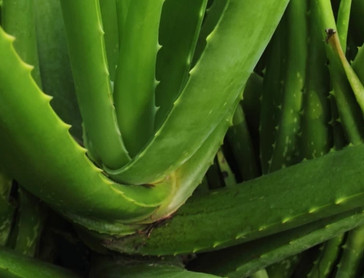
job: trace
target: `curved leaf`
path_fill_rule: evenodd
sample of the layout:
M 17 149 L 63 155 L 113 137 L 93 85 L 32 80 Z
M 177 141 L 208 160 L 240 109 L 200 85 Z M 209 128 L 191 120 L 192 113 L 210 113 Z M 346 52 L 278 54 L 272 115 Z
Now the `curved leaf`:
M 64 212 L 65 206 L 69 213 L 93 219 L 114 220 L 127 220 L 144 217 L 153 211 L 170 192 L 171 186 L 168 182 L 159 184 L 153 188 L 146 186 L 126 186 L 114 183 L 106 178 L 101 171 L 88 160 L 85 154 L 86 150 L 82 148 L 76 143 L 68 132 L 69 127 L 58 118 L 49 105 L 50 98 L 42 93 L 31 78 L 30 73 L 31 67 L 23 63 L 16 54 L 11 45 L 13 38 L 9 36 L 0 28 L 0 58 L 2 62 L 0 68 L 0 148 L 2 156 L 0 163 L 5 170 L 31 192 L 38 196 L 54 208 Z
M 264 2 L 231 0 L 228 5 L 222 18 L 213 33 L 209 34 L 207 46 L 201 58 L 191 71 L 189 80 L 184 90 L 174 103 L 173 107 L 165 122 L 157 132 L 147 147 L 141 152 L 126 166 L 116 171 L 107 170 L 111 177 L 117 181 L 135 184 L 140 184 L 160 181 L 165 178 L 168 174 L 186 161 L 194 154 L 213 131 L 241 93 L 243 87 L 269 40 L 282 15 L 288 1 L 269 0 Z

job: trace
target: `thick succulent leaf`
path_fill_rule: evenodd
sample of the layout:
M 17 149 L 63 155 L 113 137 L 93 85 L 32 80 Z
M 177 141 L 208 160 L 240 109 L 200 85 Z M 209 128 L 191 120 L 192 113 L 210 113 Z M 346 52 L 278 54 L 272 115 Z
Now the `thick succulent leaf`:
M 105 41 L 105 46 L 108 64 L 109 71 L 111 80 L 114 81 L 115 73 L 116 68 L 119 54 L 119 38 L 117 20 L 117 11 L 116 0 L 99 0 L 102 19 L 102 23 L 103 29 L 105 33 L 104 37 Z
M 56 0 L 34 0 L 36 7 L 35 11 L 37 39 L 38 43 L 40 69 L 42 84 L 42 90 L 53 97 L 51 104 L 56 113 L 67 123 L 71 125 L 71 134 L 77 138 L 79 142 L 82 142 L 81 115 L 77 103 L 69 58 L 63 19 L 61 10 L 60 1 Z
M 1 196 L 0 197 L 0 246 L 4 246 L 7 243 L 10 232 L 12 225 L 12 221 L 15 209 L 6 199 Z
M 358 162 L 364 154 L 364 145 L 354 146 L 341 151 L 334 152 L 322 157 L 295 165 L 247 182 L 240 186 L 214 191 L 207 195 L 193 197 L 178 212 L 173 218 L 154 230 L 149 237 L 136 235 L 105 244 L 109 247 L 123 252 L 159 255 L 165 254 L 186 253 L 216 249 L 251 240 L 292 228 L 362 206 L 364 195 L 364 186 L 361 166 Z
M 9 198 L 10 193 L 12 185 L 12 179 L 7 176 L 1 168 L 0 170 L 0 196 L 5 199 L 5 200 Z
M 5 170 L 31 192 L 55 208 L 66 213 L 63 207 L 67 207 L 67 213 L 96 219 L 113 220 L 123 220 L 144 217 L 153 211 L 170 192 L 172 185 L 167 182 L 161 183 L 154 187 L 146 186 L 126 186 L 114 183 L 106 178 L 101 171 L 92 164 L 85 155 L 86 151 L 77 144 L 68 132 L 69 127 L 58 118 L 49 105 L 50 98 L 42 93 L 31 78 L 30 73 L 31 67 L 23 63 L 17 55 L 11 45 L 13 39 L 0 28 L 0 58 L 2 62 L 0 66 L 0 148 L 2 156 L 0 163 Z
M 349 25 L 350 18 L 350 14 L 352 2 L 352 0 L 343 0 L 345 1 L 340 1 L 340 4 L 337 17 L 337 28 L 338 30 L 340 43 L 342 47 L 344 54 L 346 51 L 347 37 Z
M 226 135 L 226 142 L 229 146 L 232 151 L 232 155 L 236 164 L 237 171 L 239 175 L 240 180 L 248 180 L 259 176 L 260 171 L 257 158 L 256 153 L 254 149 L 252 140 L 247 124 L 244 112 L 241 106 L 239 105 L 236 110 L 233 119 L 233 125 L 229 129 Z
M 360 80 L 356 74 L 347 60 L 344 53 L 337 34 L 335 33 L 331 35 L 328 35 L 327 41 L 332 47 L 334 52 L 337 56 L 337 57 L 340 61 L 345 72 L 347 78 L 350 84 L 355 96 L 358 103 L 361 109 L 363 114 L 364 114 L 364 87 Z
M 131 232 L 137 227 L 127 228 L 123 224 L 119 230 L 117 221 L 147 218 L 163 200 L 164 204 L 154 216 L 144 221 L 150 222 L 173 212 L 188 198 L 201 180 L 221 141 L 224 134 L 231 121 L 232 113 L 238 102 L 239 98 L 226 114 L 219 128 L 214 131 L 213 135 L 194 156 L 190 161 L 177 170 L 171 178 L 162 183 L 152 186 L 128 186 L 115 184 L 108 180 L 85 156 L 85 151 L 75 143 L 67 132 L 67 126 L 59 120 L 49 106 L 49 98 L 38 90 L 30 78 L 27 66 L 22 64 L 10 46 L 10 38 L 3 33 L 1 46 L 4 54 L 7 58 L 1 75 L 6 81 L 2 82 L 2 103 L 6 103 L 6 109 L 1 106 L 1 116 L 4 122 L 1 126 L 2 134 L 0 146 L 7 158 L 4 167 L 30 191 L 67 216 L 93 230 L 115 233 Z M 10 77 L 4 73 L 8 65 L 12 65 L 12 70 L 17 71 L 23 82 L 19 88 L 15 77 Z M 30 123 L 27 128 L 17 128 L 21 123 L 20 119 L 25 119 Z M 48 166 L 44 177 L 44 165 Z M 30 93 L 23 97 L 23 91 Z M 61 170 L 63 175 L 58 175 Z M 63 210 L 66 205 L 68 210 Z
M 115 111 L 112 100 L 111 91 L 111 86 L 107 64 L 100 10 L 99 4 L 97 0 L 91 0 L 86 4 L 82 2 L 70 0 L 62 0 L 61 4 L 67 37 L 70 58 L 77 96 L 87 140 L 86 144 L 93 147 L 87 150 L 92 152 L 91 155 L 101 164 L 113 169 L 120 167 L 130 160 L 129 156 L 124 146 L 117 123 Z
M 46 263 L 21 255 L 16 252 L 2 248 L 0 248 L 0 277 L 19 278 L 33 277 L 46 278 L 52 277 L 55 278 L 72 278 L 81 277 L 76 274 L 72 272 L 57 266 Z
M 170 200 L 166 199 L 153 215 L 153 219 L 159 219 L 175 212 L 192 194 L 196 188 L 201 182 L 210 165 L 211 165 L 214 157 L 220 145 L 222 145 L 222 139 L 226 133 L 228 128 L 232 123 L 233 113 L 238 105 L 239 97 L 235 103 L 225 116 L 222 121 L 194 155 L 173 173 L 173 176 L 176 182 L 175 191 L 174 193 L 170 195 Z
M 42 206 L 41 201 L 22 189 L 19 188 L 18 192 L 19 204 L 16 217 L 16 222 L 12 230 L 11 234 L 11 238 L 14 242 L 8 242 L 7 247 L 11 247 L 18 252 L 24 255 L 32 257 L 35 255 L 37 250 L 39 241 L 44 224 L 46 213 L 44 206 Z
M 272 35 L 273 31 L 281 17 L 288 1 L 269 0 L 264 2 L 231 0 L 225 10 L 223 17 L 214 31 L 209 35 L 207 45 L 201 58 L 191 71 L 189 80 L 181 95 L 177 98 L 171 111 L 163 125 L 157 132 L 147 147 L 134 158 L 129 164 L 117 171 L 106 171 L 116 180 L 134 184 L 140 184 L 158 181 L 166 177 L 169 173 L 190 158 L 213 131 L 240 94 L 249 76 Z
M 113 95 L 115 105 L 118 124 L 126 146 L 132 157 L 134 157 L 148 141 L 153 136 L 156 109 L 155 106 L 155 88 L 157 83 L 155 78 L 155 74 L 157 53 L 160 47 L 158 43 L 159 28 L 162 8 L 165 0 L 134 0 L 129 3 L 125 21 L 119 20 L 120 44 L 119 57 L 115 80 L 115 87 Z
M 306 69 L 307 47 L 306 43 L 307 39 L 306 1 L 292 0 L 290 2 L 285 15 L 287 18 L 286 26 L 287 30 L 287 49 L 285 54 L 286 62 L 284 69 L 283 67 L 284 81 L 280 112 L 280 117 L 276 129 L 275 141 L 273 144 L 272 156 L 269 162 L 269 167 L 268 171 L 274 171 L 293 164 L 300 160 L 297 156 L 297 148 L 298 134 L 301 130 L 300 117 L 302 106 L 302 92 L 304 84 Z
M 346 240 L 342 248 L 342 252 L 340 260 L 338 262 L 336 276 L 334 277 L 341 278 L 348 278 L 352 277 L 352 278 L 360 276 L 361 272 L 361 263 L 364 257 L 364 225 L 356 228 L 349 232 L 348 232 Z
M 307 276 L 309 278 L 324 278 L 328 277 L 334 268 L 339 255 L 341 250 L 341 244 L 343 241 L 344 234 L 342 234 L 324 243 L 320 248 L 320 253 L 317 259 L 314 261 L 313 266 Z
M 309 159 L 321 156 L 328 152 L 332 144 L 332 134 L 329 125 L 330 117 L 331 117 L 328 97 L 329 95 L 329 78 L 326 61 L 325 49 L 321 39 L 322 39 L 321 31 L 317 27 L 317 15 L 312 11 L 308 16 L 308 26 L 309 36 L 308 51 L 306 71 L 306 78 L 303 93 L 302 126 L 302 135 L 300 143 L 300 148 L 303 158 Z M 314 1 L 309 1 L 310 8 Z
M 330 62 L 329 67 L 330 75 L 333 87 L 333 91 L 338 108 L 339 115 L 348 140 L 354 144 L 358 144 L 362 143 L 364 134 L 364 128 L 362 115 L 363 113 L 360 109 L 360 104 L 362 107 L 364 98 L 358 94 L 359 106 L 356 101 L 349 83 L 347 76 L 347 69 L 344 68 L 337 52 L 338 48 L 332 47 L 332 43 L 326 45 L 326 54 Z M 312 8 L 314 13 L 317 13 L 318 23 L 322 33 L 322 37 L 324 40 L 324 29 L 333 29 L 334 34 L 336 27 L 330 0 L 315 0 Z M 336 46 L 339 47 L 340 44 L 337 38 L 337 34 L 333 36 L 327 36 L 326 40 L 330 39 L 336 41 Z M 343 56 L 342 58 L 346 60 Z
M 158 54 L 157 60 L 156 79 L 160 82 L 156 88 L 156 104 L 158 108 L 156 116 L 156 129 L 158 129 L 164 121 L 175 100 L 183 88 L 187 81 L 188 75 L 195 49 L 202 21 L 206 7 L 207 0 L 189 0 L 185 1 L 173 0 L 167 0 L 164 4 L 162 12 L 159 34 L 159 44 L 161 44 L 161 48 Z
M 259 141 L 260 133 L 259 128 L 261 109 L 262 98 L 263 86 L 263 77 L 253 72 L 249 78 L 244 89 L 243 99 L 241 104 L 246 118 L 247 125 L 251 134 L 253 140 L 252 144 L 253 143 L 255 150 L 257 154 L 257 160 L 259 153 Z
M 286 61 L 285 56 L 287 52 L 287 47 L 286 43 L 287 39 L 286 24 L 285 16 L 277 28 L 267 50 L 268 55 L 266 69 L 263 82 L 261 106 L 260 106 L 259 143 L 260 161 L 263 174 L 268 173 L 271 163 L 271 159 L 274 148 L 274 142 L 277 131 L 277 126 L 280 118 L 282 99 L 282 84 L 284 84 L 284 70 L 286 67 Z
M 11 205 L 8 199 L 9 199 L 10 192 L 12 184 L 12 180 L 6 175 L 4 173 L 1 169 L 0 171 L 0 246 L 4 246 L 8 239 L 9 234 L 12 226 L 12 221 L 15 209 L 16 208 L 12 205 Z
M 364 214 L 362 210 L 359 211 L 353 211 L 311 223 L 300 227 L 247 243 L 222 250 L 217 251 L 200 255 L 192 269 L 226 277 L 247 277 L 254 272 L 275 262 L 278 262 L 288 257 L 299 253 L 324 241 L 356 227 L 364 222 Z
M 2 20 L 1 24 L 6 32 L 18 38 L 14 45 L 14 47 L 25 62 L 34 66 L 34 69 L 32 75 L 37 84 L 41 85 L 38 58 L 38 53 L 36 37 L 35 17 L 34 15 L 35 9 L 33 0 L 4 0 L 1 11 L 2 15 Z
M 364 49 L 363 44 L 360 48 L 359 46 L 358 52 L 352 64 L 352 66 L 362 83 L 364 82 L 364 62 L 363 64 L 364 58 Z
M 136 278 L 204 278 L 210 278 L 219 277 L 214 275 L 210 274 L 188 271 L 182 267 L 182 266 L 166 262 L 156 260 L 155 261 L 149 260 L 129 262 L 121 260 L 114 262 L 111 261 L 100 264 L 93 268 L 90 274 L 90 278 L 104 277 L 109 278 L 117 278 L 121 277 Z
M 210 35 L 217 25 L 222 16 L 223 13 L 229 0 L 221 0 L 217 1 L 208 1 L 207 5 L 208 7 L 206 10 L 202 24 L 195 51 L 192 64 L 194 66 L 200 58 L 206 46 L 206 40 L 209 34 Z

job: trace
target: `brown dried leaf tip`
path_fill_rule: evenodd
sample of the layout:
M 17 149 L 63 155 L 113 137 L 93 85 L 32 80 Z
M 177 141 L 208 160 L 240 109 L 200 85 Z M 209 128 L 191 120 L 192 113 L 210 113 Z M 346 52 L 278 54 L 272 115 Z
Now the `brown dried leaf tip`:
M 331 28 L 326 28 L 328 29 L 325 29 L 326 34 L 327 34 L 326 38 L 325 40 L 327 44 L 329 40 L 336 32 L 336 30 Z

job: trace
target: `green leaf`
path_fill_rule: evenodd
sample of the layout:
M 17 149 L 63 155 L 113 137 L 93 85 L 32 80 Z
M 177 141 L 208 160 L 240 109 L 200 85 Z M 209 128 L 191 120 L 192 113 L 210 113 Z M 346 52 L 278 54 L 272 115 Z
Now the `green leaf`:
M 337 21 L 337 25 L 339 36 L 340 43 L 343 49 L 344 54 L 346 51 L 346 44 L 348 31 L 350 18 L 350 15 L 352 0 L 342 0 L 344 1 L 340 1 L 340 4 L 338 12 Z
M 207 46 L 202 57 L 190 73 L 190 77 L 185 88 L 175 102 L 174 106 L 166 120 L 145 149 L 141 152 L 126 166 L 116 171 L 107 171 L 112 178 L 120 182 L 135 184 L 140 184 L 160 181 L 167 177 L 169 173 L 178 167 L 191 157 L 212 132 L 242 92 L 243 87 L 267 44 L 287 4 L 287 1 L 270 0 L 264 3 L 248 1 L 231 0 L 226 8 L 223 16 L 213 33 L 209 34 Z M 254 9 L 250 9 L 253 4 Z
M 102 277 L 111 278 L 123 277 L 136 278 L 195 278 L 213 278 L 218 276 L 210 274 L 201 273 L 189 271 L 186 270 L 181 266 L 167 262 L 169 261 L 164 262 L 156 259 L 156 260 L 133 261 L 133 262 L 122 260 L 114 262 L 110 261 L 98 265 L 91 271 L 90 278 Z
M 127 186 L 116 184 L 105 177 L 101 170 L 95 167 L 85 154 L 86 150 L 81 147 L 76 143 L 68 132 L 69 126 L 62 122 L 54 112 L 49 105 L 50 97 L 42 93 L 31 78 L 30 73 L 30 67 L 20 60 L 11 45 L 13 39 L 0 28 L 0 58 L 2 62 L 0 66 L 0 151 L 3 157 L 0 161 L 1 167 L 13 177 L 28 190 L 56 209 L 71 215 L 78 215 L 80 222 L 82 217 L 91 222 L 102 218 L 104 224 L 99 226 L 104 228 L 105 222 L 110 221 L 116 225 L 115 221 L 144 217 L 152 212 L 172 190 L 169 182 L 159 184 L 153 188 L 149 186 Z M 27 124 L 23 125 L 26 118 Z M 18 82 L 21 77 L 22 83 Z M 63 210 L 67 206 L 67 211 Z
M 229 277 L 246 277 L 258 270 L 272 264 L 304 251 L 326 240 L 334 237 L 358 226 L 362 224 L 364 220 L 362 208 L 360 211 L 353 211 L 327 218 L 293 229 L 229 248 L 209 253 L 199 255 L 198 259 L 194 263 L 196 266 L 191 269 L 201 271 Z M 316 266 L 320 268 L 321 262 Z
M 63 19 L 61 10 L 60 1 L 56 0 L 34 0 L 37 8 L 35 10 L 37 39 L 39 54 L 39 60 L 42 83 L 42 87 L 45 92 L 53 97 L 51 104 L 56 113 L 67 123 L 71 125 L 71 134 L 76 137 L 79 142 L 82 142 L 82 138 L 81 117 L 77 102 L 70 64 Z
M 155 129 L 158 129 L 163 123 L 169 111 L 172 107 L 174 102 L 188 80 L 188 73 L 190 69 L 204 13 L 206 8 L 207 0 L 187 0 L 182 2 L 178 0 L 168 0 L 164 3 L 160 26 L 160 34 L 159 43 L 162 47 L 158 53 L 157 62 L 156 78 L 160 82 L 156 88 L 156 105 L 158 106 Z
M 39 68 L 37 44 L 36 37 L 35 18 L 34 13 L 35 9 L 33 0 L 4 0 L 1 11 L 2 15 L 2 20 L 1 25 L 7 32 L 17 38 L 14 46 L 21 57 L 25 62 L 35 67 L 34 68 L 32 75 L 39 86 L 41 84 Z
M 313 267 L 306 277 L 310 278 L 320 278 L 329 277 L 330 273 L 333 271 L 334 267 L 339 255 L 341 244 L 343 240 L 344 234 L 342 234 L 324 243 L 320 248 L 320 253 L 318 258 L 314 262 Z
M 330 118 L 331 117 L 328 97 L 329 95 L 329 75 L 326 64 L 326 55 L 324 45 L 321 40 L 322 36 L 320 31 L 317 27 L 318 21 L 317 15 L 312 11 L 308 16 L 308 47 L 305 85 L 303 92 L 302 128 L 302 136 L 300 141 L 302 156 L 307 159 L 318 157 L 327 153 L 332 145 L 332 135 L 329 124 Z M 309 6 L 313 6 L 313 1 L 310 1 Z
M 158 38 L 161 13 L 164 0 L 134 0 L 129 3 L 126 18 L 124 22 L 119 21 L 120 43 L 119 57 L 115 80 L 115 87 L 113 96 L 115 105 L 118 124 L 126 146 L 132 158 L 137 154 L 153 135 L 156 108 L 155 107 L 155 88 L 157 83 L 155 77 L 155 73 L 157 53 L 159 49 Z
M 111 87 L 107 63 L 99 3 L 97 0 L 92 0 L 86 5 L 80 2 L 71 0 L 62 0 L 61 3 L 67 36 L 70 58 L 77 96 L 87 140 L 86 144 L 92 147 L 87 151 L 92 151 L 91 156 L 96 159 L 99 163 L 113 169 L 117 169 L 130 160 L 129 156 L 124 146 L 117 123 L 115 111 L 112 100 L 111 91 Z
M 117 21 L 117 9 L 116 0 L 99 0 L 102 19 L 102 23 L 103 29 L 105 33 L 104 37 L 105 41 L 105 46 L 108 64 L 109 71 L 111 80 L 114 81 L 115 73 L 116 68 L 119 54 L 119 37 Z
M 299 159 L 296 147 L 298 139 L 298 134 L 301 130 L 300 117 L 302 106 L 302 90 L 303 90 L 306 71 L 307 45 L 306 14 L 306 1 L 296 0 L 292 0 L 288 6 L 286 15 L 287 19 L 286 25 L 287 31 L 287 52 L 285 57 L 287 61 L 284 70 L 284 83 L 281 107 L 281 111 L 274 143 L 269 171 L 273 171 L 296 163 Z
M 2 277 L 17 278 L 33 277 L 46 278 L 50 277 L 59 278 L 75 278 L 79 276 L 74 273 L 63 268 L 36 260 L 6 249 L 0 247 L 0 274 Z
M 226 141 L 232 151 L 232 155 L 234 159 L 237 170 L 242 180 L 248 180 L 259 176 L 259 169 L 257 157 L 255 153 L 251 136 L 249 132 L 247 124 L 243 110 L 239 104 L 233 118 L 233 125 L 229 129 L 226 135 Z
M 218 249 L 259 238 L 354 209 L 362 206 L 364 191 L 361 166 L 357 162 L 364 154 L 364 145 L 360 145 L 340 151 L 331 153 L 319 158 L 295 165 L 244 183 L 240 186 L 213 191 L 209 194 L 192 198 L 170 220 L 160 227 L 154 229 L 149 237 L 135 235 L 106 244 L 107 247 L 123 252 L 153 255 L 188 253 Z
M 39 200 L 32 196 L 27 192 L 19 188 L 18 194 L 19 198 L 19 206 L 17 212 L 17 219 L 12 231 L 11 237 L 15 240 L 14 241 L 12 248 L 21 254 L 33 257 L 36 253 L 38 247 L 38 243 L 40 238 L 44 223 L 46 213 L 46 209 L 42 206 Z M 7 244 L 7 248 L 11 245 Z
M 354 229 L 348 233 L 346 240 L 342 248 L 342 252 L 341 257 L 338 263 L 335 277 L 340 278 L 358 277 L 361 273 L 361 262 L 364 257 L 364 226 L 361 226 Z

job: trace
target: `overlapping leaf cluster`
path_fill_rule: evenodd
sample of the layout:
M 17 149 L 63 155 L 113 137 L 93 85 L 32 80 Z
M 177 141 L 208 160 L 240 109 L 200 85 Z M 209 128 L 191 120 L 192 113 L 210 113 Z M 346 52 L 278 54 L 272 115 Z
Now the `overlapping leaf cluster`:
M 363 47 L 364 5 L 361 0 L 260 1 L 246 0 L 155 0 L 2 0 L 0 6 L 0 247 L 0 275 L 7 277 L 71 277 L 79 275 L 94 277 L 201 277 L 225 276 L 232 277 L 356 277 L 362 274 L 360 263 L 364 256 L 363 227 L 364 186 L 362 168 L 364 126 Z

